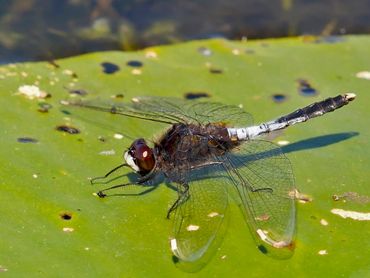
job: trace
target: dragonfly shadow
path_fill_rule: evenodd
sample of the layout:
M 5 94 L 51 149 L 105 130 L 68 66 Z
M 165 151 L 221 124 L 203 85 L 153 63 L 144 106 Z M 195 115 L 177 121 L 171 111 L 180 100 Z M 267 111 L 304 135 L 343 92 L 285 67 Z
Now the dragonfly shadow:
M 341 142 L 352 138 L 353 137 L 357 136 L 360 134 L 357 132 L 346 132 L 344 133 L 338 133 L 319 136 L 299 141 L 285 146 L 281 147 L 281 149 L 284 153 L 288 153 L 305 150 L 310 149 L 314 149 L 323 147 Z
M 275 157 L 281 157 L 282 154 L 285 154 L 303 150 L 319 148 L 323 147 L 343 141 L 359 135 L 359 132 L 348 132 L 342 133 L 330 134 L 311 138 L 307 139 L 281 147 L 277 145 L 271 143 L 271 146 L 264 145 L 267 147 L 264 151 L 262 147 L 259 151 L 246 153 L 232 153 L 229 157 L 232 162 L 233 160 L 233 166 L 237 169 L 246 166 L 251 165 L 254 163 L 261 163 L 258 161 L 263 161 L 267 162 Z M 258 143 L 257 139 L 254 143 Z M 252 170 L 255 167 L 251 166 Z

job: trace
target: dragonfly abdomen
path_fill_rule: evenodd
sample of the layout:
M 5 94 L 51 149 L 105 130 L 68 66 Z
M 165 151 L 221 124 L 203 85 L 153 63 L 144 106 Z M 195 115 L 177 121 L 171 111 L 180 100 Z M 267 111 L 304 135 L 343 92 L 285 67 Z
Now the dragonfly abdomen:
M 283 123 L 285 122 L 289 123 L 290 122 L 294 122 L 295 119 L 299 118 L 303 118 L 307 120 L 316 117 L 321 116 L 329 112 L 331 112 L 342 107 L 347 104 L 355 98 L 355 94 L 347 93 L 349 94 L 339 95 L 332 98 L 328 98 L 322 101 L 314 103 L 310 105 L 303 108 L 297 110 L 287 115 L 281 117 L 273 122 L 279 122 Z
M 322 101 L 317 102 L 286 115 L 269 122 L 263 123 L 258 126 L 245 127 L 241 128 L 228 128 L 229 137 L 234 141 L 241 140 L 250 140 L 270 132 L 283 129 L 295 124 L 303 122 L 316 117 L 321 116 L 329 112 L 331 112 L 342 107 L 347 104 L 351 101 L 355 99 L 356 95 L 352 93 L 348 93 L 346 94 L 337 96 L 332 98 L 328 98 Z

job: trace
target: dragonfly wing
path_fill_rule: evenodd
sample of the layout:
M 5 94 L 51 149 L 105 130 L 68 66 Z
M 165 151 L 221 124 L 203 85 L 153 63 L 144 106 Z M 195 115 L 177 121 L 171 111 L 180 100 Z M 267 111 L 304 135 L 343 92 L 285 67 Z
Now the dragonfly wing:
M 279 147 L 269 141 L 253 140 L 244 143 L 233 152 L 229 153 L 225 158 L 229 161 L 225 164 L 237 190 L 241 199 L 243 213 L 251 231 L 257 241 L 261 251 L 274 253 L 280 256 L 288 253 L 276 251 L 279 249 L 292 250 L 295 227 L 295 192 L 294 179 L 290 162 L 284 155 Z
M 159 122 L 167 124 L 174 124 L 180 122 L 185 122 L 186 118 L 182 118 L 164 109 L 158 109 L 158 107 L 155 109 L 150 109 L 150 107 L 142 107 L 136 103 L 124 103 L 116 101 L 109 101 L 98 99 L 92 100 L 78 100 L 68 101 L 66 105 L 91 109 L 94 110 L 116 114 L 134 118 L 152 121 Z
M 222 164 L 210 164 L 199 169 L 193 170 L 187 174 L 188 194 L 181 193 L 185 186 L 179 186 L 179 203 L 174 213 L 173 222 L 173 229 L 171 237 L 171 248 L 174 254 L 181 262 L 190 263 L 195 263 L 199 266 L 205 264 L 215 252 L 223 236 L 225 225 L 222 224 L 226 217 L 226 213 L 228 205 L 227 183 L 231 182 L 230 178 L 223 168 Z
M 244 126 L 251 125 L 253 121 L 252 116 L 236 106 L 223 104 L 212 102 L 202 102 L 185 100 L 167 97 L 134 97 L 131 103 L 125 103 L 114 101 L 107 102 L 98 99 L 86 101 L 71 101 L 68 105 L 83 107 L 111 113 L 118 114 L 130 117 L 171 124 L 178 123 L 191 123 L 200 124 L 215 123 L 219 122 L 229 126 Z
M 208 123 L 223 123 L 228 126 L 238 127 L 239 126 L 246 126 L 254 124 L 252 116 L 239 107 L 232 105 L 227 105 L 215 102 L 204 102 L 184 100 L 175 98 L 155 97 L 138 97 L 134 99 L 135 107 L 142 111 L 155 111 L 161 113 L 166 113 L 180 119 L 184 122 L 189 123 L 207 124 Z

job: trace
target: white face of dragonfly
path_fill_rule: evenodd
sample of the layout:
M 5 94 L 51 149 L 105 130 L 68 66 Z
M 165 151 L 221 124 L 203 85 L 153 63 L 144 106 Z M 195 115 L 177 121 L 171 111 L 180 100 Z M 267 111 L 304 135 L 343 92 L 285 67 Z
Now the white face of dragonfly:
M 124 158 L 126 162 L 134 171 L 139 172 L 140 170 L 138 166 L 135 162 L 134 158 L 132 156 L 129 152 L 130 151 L 125 152 L 124 157 Z
M 146 143 L 144 139 L 141 138 L 134 141 L 128 150 L 124 155 L 124 159 L 126 160 L 127 165 L 129 165 L 134 171 L 138 173 L 142 176 L 144 176 L 148 174 L 154 169 L 155 165 L 155 157 L 153 153 L 153 149 L 149 147 Z

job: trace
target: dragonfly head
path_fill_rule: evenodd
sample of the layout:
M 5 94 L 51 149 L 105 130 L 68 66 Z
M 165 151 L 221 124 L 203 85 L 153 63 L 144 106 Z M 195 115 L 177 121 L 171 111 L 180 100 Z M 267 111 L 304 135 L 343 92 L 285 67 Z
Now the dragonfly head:
M 140 138 L 140 139 L 135 140 L 124 155 L 124 158 L 126 162 L 133 170 L 137 172 L 142 176 L 144 176 L 150 172 L 154 168 L 155 164 L 155 158 L 153 153 L 153 149 L 149 147 L 146 143 L 144 139 Z

